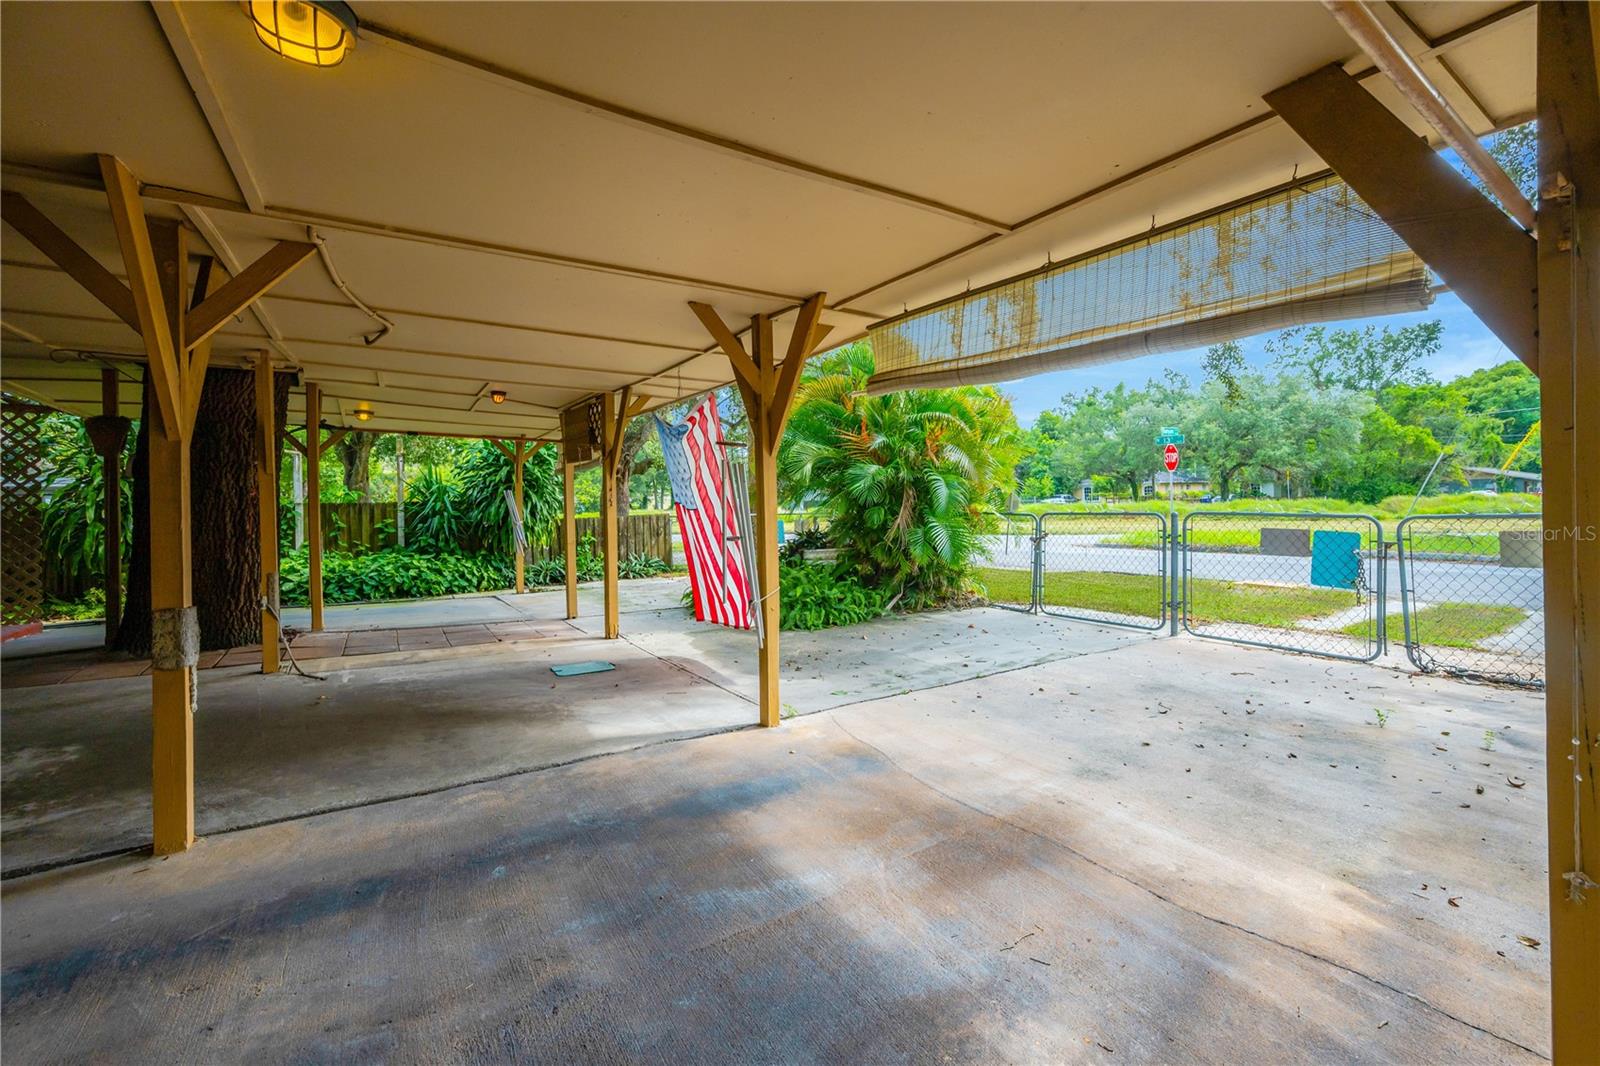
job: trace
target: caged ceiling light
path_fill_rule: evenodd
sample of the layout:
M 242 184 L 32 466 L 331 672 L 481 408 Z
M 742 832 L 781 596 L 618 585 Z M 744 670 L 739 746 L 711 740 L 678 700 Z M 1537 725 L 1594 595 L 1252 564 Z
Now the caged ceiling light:
M 243 5 L 262 44 L 275 53 L 286 58 L 317 67 L 330 67 L 339 64 L 354 46 L 358 23 L 351 6 L 338 0 L 243 0 Z

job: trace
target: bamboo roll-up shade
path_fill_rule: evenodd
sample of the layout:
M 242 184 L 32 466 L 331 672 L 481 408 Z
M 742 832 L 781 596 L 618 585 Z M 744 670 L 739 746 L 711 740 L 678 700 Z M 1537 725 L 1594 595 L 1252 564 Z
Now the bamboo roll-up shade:
M 1265 194 L 1186 222 L 888 319 L 869 329 L 876 365 L 867 392 L 1005 381 L 1063 368 L 1193 348 L 1296 325 L 1422 310 L 1433 301 L 1428 270 L 1421 260 L 1337 177 L 1325 176 Z

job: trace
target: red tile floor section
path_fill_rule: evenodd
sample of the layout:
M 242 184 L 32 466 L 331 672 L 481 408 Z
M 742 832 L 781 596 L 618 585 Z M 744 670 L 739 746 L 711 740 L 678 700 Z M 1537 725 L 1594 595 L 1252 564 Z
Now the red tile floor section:
M 542 628 L 525 621 L 431 627 L 297 633 L 289 644 L 297 660 L 340 658 L 399 651 L 468 646 L 549 638 L 570 635 L 572 631 L 558 622 Z M 90 651 L 7 661 L 0 675 L 0 685 L 7 689 L 144 675 L 149 672 L 149 660 L 135 660 L 102 651 Z M 200 653 L 198 668 L 258 665 L 261 661 L 260 644 Z

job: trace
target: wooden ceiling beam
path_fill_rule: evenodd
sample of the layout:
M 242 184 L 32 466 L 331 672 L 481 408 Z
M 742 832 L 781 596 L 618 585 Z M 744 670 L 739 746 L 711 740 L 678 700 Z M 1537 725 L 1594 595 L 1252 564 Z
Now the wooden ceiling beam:
M 307 242 L 280 241 L 185 315 L 185 343 L 191 348 L 204 341 L 221 328 L 228 320 L 241 313 L 316 251 L 316 246 Z
M 1461 298 L 1512 352 L 1537 373 L 1537 242 L 1463 177 L 1447 161 L 1340 67 L 1331 65 L 1265 95 L 1264 100 Z
M 136 330 L 141 327 L 133 294 L 125 283 L 108 270 L 20 194 L 7 190 L 0 199 L 0 212 L 6 222 L 122 321 Z
M 164 435 L 170 440 L 181 440 L 187 437 L 180 370 L 148 227 L 138 189 L 138 183 L 126 166 L 113 155 L 100 155 L 98 159 L 116 233 L 130 280 L 130 290 L 135 304 L 141 337 L 146 351 Z

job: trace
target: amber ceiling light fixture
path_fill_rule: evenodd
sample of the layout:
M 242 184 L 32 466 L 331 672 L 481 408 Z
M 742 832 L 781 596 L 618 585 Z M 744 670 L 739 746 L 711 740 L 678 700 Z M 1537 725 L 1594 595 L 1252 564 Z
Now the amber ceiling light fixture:
M 356 419 L 361 422 L 367 422 L 372 418 L 374 413 L 371 407 L 363 402 L 354 408 L 353 413 Z
M 244 0 L 243 5 L 261 43 L 276 54 L 301 63 L 318 67 L 330 67 L 339 64 L 354 47 L 358 23 L 351 6 L 338 0 Z
M 489 392 L 489 396 L 494 404 L 503 404 L 507 398 L 507 391 L 499 389 L 494 389 Z

